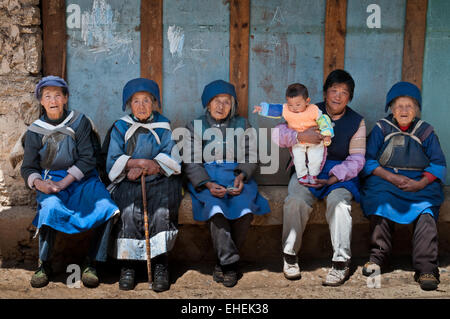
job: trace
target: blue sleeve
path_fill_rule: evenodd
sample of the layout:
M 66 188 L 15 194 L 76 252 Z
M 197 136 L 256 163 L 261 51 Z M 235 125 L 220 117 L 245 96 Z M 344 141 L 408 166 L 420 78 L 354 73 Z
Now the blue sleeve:
M 384 136 L 380 128 L 376 125 L 375 125 L 367 139 L 365 158 L 366 156 L 366 162 L 362 172 L 361 171 L 362 176 L 367 176 L 371 174 L 380 165 L 377 158 L 377 155 L 383 144 L 384 140 Z
M 426 154 L 430 160 L 430 165 L 424 170 L 430 173 L 437 177 L 443 182 L 445 182 L 446 172 L 446 161 L 445 156 L 440 145 L 439 139 L 433 131 L 425 140 L 422 144 L 424 148 Z
M 262 108 L 262 111 L 259 113 L 261 116 L 275 118 L 281 118 L 283 110 L 283 105 L 281 104 L 270 104 L 266 102 L 259 103 Z

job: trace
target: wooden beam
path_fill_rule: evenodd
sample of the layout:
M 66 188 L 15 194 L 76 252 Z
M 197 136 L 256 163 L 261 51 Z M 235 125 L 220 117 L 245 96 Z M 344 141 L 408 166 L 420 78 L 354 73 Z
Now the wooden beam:
M 163 0 L 141 0 L 140 23 L 140 38 L 141 42 L 140 63 L 140 73 L 142 77 L 154 80 L 159 85 L 161 100 L 162 102 L 163 76 Z
M 406 8 L 403 55 L 402 74 L 402 80 L 411 82 L 415 84 L 420 88 L 422 87 L 422 81 L 424 57 L 426 26 L 426 22 L 428 2 L 427 0 L 407 0 Z
M 326 7 L 325 25 L 324 58 L 324 80 L 328 75 L 329 73 L 335 69 L 344 69 L 345 49 L 346 27 L 347 0 L 327 0 Z
M 250 0 L 231 0 L 230 2 L 230 51 L 229 72 L 230 82 L 235 86 L 239 104 L 238 113 L 239 115 L 248 118 L 248 88 L 249 66 L 249 34 L 250 12 Z
M 54 75 L 66 78 L 66 41 L 67 37 L 66 32 L 66 9 L 64 0 L 42 0 L 42 14 L 43 36 L 43 76 Z

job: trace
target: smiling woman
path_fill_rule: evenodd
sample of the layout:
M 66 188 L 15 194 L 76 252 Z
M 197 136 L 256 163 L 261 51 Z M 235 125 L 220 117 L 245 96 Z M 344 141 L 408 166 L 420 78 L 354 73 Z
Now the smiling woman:
M 312 206 L 317 199 L 326 199 L 327 206 L 326 217 L 329 224 L 331 239 L 333 246 L 332 268 L 323 283 L 324 285 L 335 286 L 342 285 L 349 276 L 349 267 L 351 256 L 351 235 L 352 231 L 351 206 L 352 197 L 359 202 L 359 185 L 358 174 L 364 165 L 365 143 L 366 130 L 363 117 L 349 107 L 348 103 L 352 100 L 355 84 L 353 79 L 348 72 L 339 69 L 333 71 L 328 75 L 323 87 L 324 102 L 316 103 L 320 110 L 332 119 L 334 134 L 331 145 L 327 147 L 327 157 L 318 177 L 318 184 L 316 188 L 309 187 L 299 184 L 296 174 L 292 174 L 288 187 L 288 193 L 283 210 L 283 227 L 282 242 L 284 257 L 284 265 L 283 269 L 286 279 L 297 279 L 301 277 L 297 254 L 300 249 L 303 233 L 312 210 Z M 304 142 L 314 144 L 320 143 L 320 133 L 313 127 L 300 133 L 290 128 L 284 123 L 277 125 L 280 134 L 272 136 L 273 141 L 281 147 L 291 148 L 299 142 Z
M 413 266 L 416 272 L 415 279 L 424 290 L 436 290 L 439 283 L 437 222 L 440 206 L 443 201 L 442 182 L 445 176 L 446 161 L 433 127 L 419 118 L 422 101 L 420 91 L 414 84 L 407 82 L 398 82 L 388 91 L 385 112 L 390 108 L 393 113 L 377 122 L 368 138 L 366 163 L 362 174 L 365 178 L 361 192 L 361 206 L 371 225 L 370 259 L 363 269 L 363 274 L 368 276 L 372 273 L 369 269 L 379 269 L 385 266 L 392 248 L 392 234 L 395 224 L 414 224 L 413 247 Z
M 42 116 L 28 127 L 25 137 L 24 156 L 21 173 L 28 187 L 37 191 L 38 210 L 33 223 L 39 230 L 39 268 L 32 277 L 31 282 L 32 287 L 42 287 L 48 284 L 51 273 L 51 268 L 49 262 L 57 230 L 69 234 L 80 233 L 96 227 L 97 234 L 91 244 L 91 248 L 83 270 L 82 279 L 83 284 L 90 287 L 98 286 L 99 282 L 94 265 L 94 261 L 106 261 L 107 249 L 112 217 L 119 212 L 105 187 L 100 181 L 96 168 L 95 152 L 92 140 L 93 127 L 90 120 L 84 115 L 76 111 L 68 109 L 67 104 L 69 95 L 67 83 L 61 78 L 54 76 L 49 76 L 41 79 L 35 90 L 35 96 L 41 103 L 43 110 Z
M 63 112 L 68 100 L 67 92 L 64 92 L 63 87 L 57 87 L 51 86 L 49 87 L 44 87 L 42 91 L 42 96 L 40 100 L 41 104 L 45 110 L 45 112 L 51 120 L 57 120 L 62 116 Z

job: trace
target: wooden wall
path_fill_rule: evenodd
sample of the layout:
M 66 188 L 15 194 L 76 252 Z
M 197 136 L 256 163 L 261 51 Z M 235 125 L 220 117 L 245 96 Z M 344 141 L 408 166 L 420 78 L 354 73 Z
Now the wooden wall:
M 132 61 L 129 67 L 115 70 L 115 64 L 120 66 L 123 56 L 106 61 L 94 60 L 87 53 L 83 60 L 90 66 L 83 69 L 76 65 L 79 74 L 73 71 L 73 82 L 76 103 L 86 105 L 84 111 L 93 113 L 94 120 L 99 122 L 101 134 L 121 114 L 120 101 L 111 106 L 111 99 L 104 97 L 93 112 L 91 104 L 97 97 L 77 99 L 77 95 L 85 89 L 87 95 L 101 93 L 115 95 L 115 101 L 121 100 L 122 76 L 130 78 L 139 76 L 152 78 L 160 85 L 163 108 L 162 112 L 170 118 L 175 126 L 183 126 L 188 119 L 202 112 L 198 107 L 203 86 L 218 77 L 235 84 L 239 100 L 239 115 L 246 116 L 255 127 L 269 127 L 274 125 L 255 118 L 251 111 L 252 106 L 267 98 L 272 102 L 281 102 L 287 81 L 302 81 L 311 87 L 311 94 L 316 103 L 321 97 L 323 80 L 332 69 L 341 68 L 349 70 L 357 82 L 353 107 L 367 117 L 369 129 L 374 121 L 384 114 L 381 105 L 388 88 L 398 80 L 410 81 L 422 87 L 428 7 L 433 0 L 419 0 L 377 1 L 381 9 L 381 29 L 367 29 L 364 19 L 371 14 L 364 10 L 374 1 L 366 0 L 262 0 L 258 1 L 242 0 L 201 0 L 180 2 L 173 0 L 133 0 L 132 6 L 117 0 L 99 0 L 104 4 L 113 6 L 125 18 L 120 31 L 137 44 L 138 48 L 127 60 Z M 54 74 L 68 78 L 66 65 L 80 54 L 80 41 L 74 41 L 72 30 L 66 30 L 66 2 L 59 0 L 42 0 L 42 13 L 44 48 L 43 75 Z M 168 33 L 176 31 L 175 25 L 180 26 L 186 34 L 184 56 L 169 46 Z M 113 71 L 105 72 L 103 79 L 88 74 L 91 69 L 107 69 L 112 64 Z M 97 81 L 112 82 L 97 89 L 89 87 Z M 70 3 L 92 6 L 92 1 L 74 0 Z M 84 51 L 95 52 L 96 48 L 91 46 Z M 377 94 L 376 105 L 370 94 Z M 131 8 L 135 1 L 139 6 L 135 9 Z

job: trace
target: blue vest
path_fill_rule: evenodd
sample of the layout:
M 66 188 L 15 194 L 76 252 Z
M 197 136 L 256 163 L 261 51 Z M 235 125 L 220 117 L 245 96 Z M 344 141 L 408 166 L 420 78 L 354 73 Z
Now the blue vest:
M 42 126 L 46 124 L 44 116 L 32 123 L 27 129 L 42 136 L 42 147 L 39 151 L 40 161 L 40 165 L 43 169 L 52 170 L 64 170 L 73 165 L 78 159 L 78 155 L 76 147 L 75 133 L 80 125 L 81 120 L 84 115 L 75 111 L 71 111 L 68 116 L 72 116 L 64 126 L 56 128 L 52 124 L 53 129 L 49 129 Z
M 331 145 L 327 147 L 327 159 L 335 161 L 342 161 L 346 159 L 349 155 L 349 147 L 350 141 L 353 136 L 357 131 L 363 118 L 363 117 L 356 112 L 352 110 L 349 106 L 346 106 L 346 111 L 343 117 L 335 121 L 333 119 L 332 121 L 334 125 L 334 136 Z M 325 102 L 321 102 L 316 104 L 323 113 L 328 115 L 326 109 Z
M 385 138 L 384 143 L 377 155 L 378 162 L 383 166 L 395 169 L 410 170 L 415 170 L 422 171 L 429 166 L 430 161 L 422 146 L 422 142 L 430 135 L 434 128 L 429 124 L 420 120 L 415 119 L 406 132 L 402 132 L 394 120 L 392 115 L 389 115 L 388 117 L 376 123 L 381 129 Z

